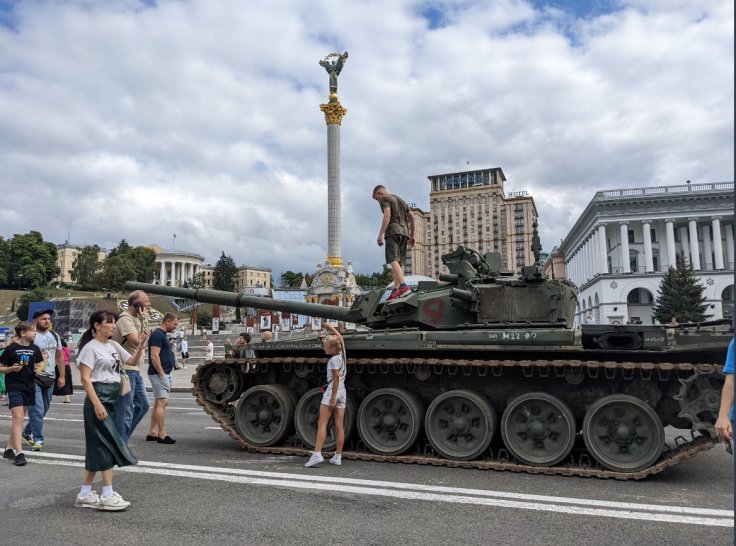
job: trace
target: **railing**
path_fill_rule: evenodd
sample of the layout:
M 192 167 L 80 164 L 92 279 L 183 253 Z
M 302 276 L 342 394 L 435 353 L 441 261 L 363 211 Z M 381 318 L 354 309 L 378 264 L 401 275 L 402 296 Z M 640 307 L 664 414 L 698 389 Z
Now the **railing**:
M 674 194 L 702 192 L 729 191 L 734 192 L 734 182 L 719 182 L 717 183 L 693 184 L 647 188 L 625 189 L 600 191 L 596 193 L 596 198 L 613 198 L 667 194 Z

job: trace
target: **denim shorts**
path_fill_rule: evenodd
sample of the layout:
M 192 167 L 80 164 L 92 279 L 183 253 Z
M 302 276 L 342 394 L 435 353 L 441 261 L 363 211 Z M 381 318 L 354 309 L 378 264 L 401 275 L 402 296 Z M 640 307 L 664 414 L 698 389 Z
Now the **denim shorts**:
M 346 408 L 346 389 L 342 388 L 338 388 L 335 407 L 338 408 Z M 325 391 L 322 399 L 321 404 L 328 406 L 332 395 L 332 388 L 330 385 Z
M 163 379 L 158 375 L 148 375 L 151 384 L 153 393 L 154 399 L 168 399 L 173 384 L 171 375 L 167 373 Z
M 20 406 L 30 407 L 35 405 L 35 391 L 31 392 L 11 391 L 7 392 L 8 403 L 9 409 L 16 407 L 22 407 Z

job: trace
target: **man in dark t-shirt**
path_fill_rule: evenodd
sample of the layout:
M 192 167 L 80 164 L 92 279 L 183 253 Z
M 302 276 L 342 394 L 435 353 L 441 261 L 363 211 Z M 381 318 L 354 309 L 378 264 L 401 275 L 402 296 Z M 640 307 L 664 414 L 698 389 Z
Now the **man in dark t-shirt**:
M 401 197 L 391 194 L 383 185 L 379 185 L 374 188 L 372 198 L 379 202 L 383 217 L 377 240 L 378 246 L 386 245 L 386 263 L 391 266 L 394 284 L 394 288 L 387 300 L 394 299 L 411 290 L 404 281 L 403 267 L 406 260 L 407 245 L 413 247 L 415 243 L 414 234 L 415 226 L 414 217 L 406 202 Z
M 25 456 L 22 450 L 21 436 L 23 423 L 29 408 L 35 404 L 35 394 L 36 388 L 35 381 L 36 371 L 43 360 L 43 356 L 38 346 L 33 343 L 36 333 L 35 326 L 28 322 L 22 321 L 16 325 L 15 330 L 18 340 L 7 347 L 0 356 L 0 373 L 5 375 L 8 403 L 12 420 L 12 426 L 7 445 L 2 457 L 14 461 L 14 465 L 21 466 L 26 464 Z
M 149 358 L 148 376 L 151 383 L 154 397 L 154 406 L 151 415 L 150 429 L 146 440 L 167 444 L 174 444 L 175 440 L 168 436 L 165 430 L 164 415 L 172 385 L 171 373 L 176 363 L 174 351 L 167 334 L 171 333 L 177 328 L 179 319 L 174 313 L 168 313 L 163 317 L 160 327 L 153 332 L 148 340 Z

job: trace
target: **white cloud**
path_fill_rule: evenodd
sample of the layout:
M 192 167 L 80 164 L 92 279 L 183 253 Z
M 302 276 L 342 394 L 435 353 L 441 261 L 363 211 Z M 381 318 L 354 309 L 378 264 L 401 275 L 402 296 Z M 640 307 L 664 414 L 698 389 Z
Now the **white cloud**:
M 133 244 L 169 245 L 174 232 L 177 247 L 200 253 L 213 263 L 223 250 L 240 263 L 311 272 L 326 256 L 326 130 L 319 104 L 327 99 L 327 75 L 317 62 L 331 51 L 349 50 L 350 56 L 338 81 L 341 100 L 349 111 L 342 124 L 343 256 L 363 273 L 379 270 L 383 254 L 374 242 L 379 223 L 378 209 L 368 193 L 377 182 L 427 209 L 429 175 L 472 168 L 502 167 L 509 179 L 506 191 L 528 190 L 536 200 L 544 248 L 557 244 L 596 191 L 600 189 L 733 179 L 733 4 L 725 2 L 622 1 L 616 10 L 583 18 L 537 3 L 515 1 L 430 3 L 442 20 L 436 29 L 420 14 L 430 4 L 420 1 L 300 2 L 296 0 L 248 2 L 162 1 L 152 8 L 134 1 L 22 2 L 13 9 L 11 28 L 0 28 L 0 186 L 4 205 L 0 236 L 40 229 L 47 240 L 62 242 L 70 231 L 72 240 L 112 247 L 123 237 Z

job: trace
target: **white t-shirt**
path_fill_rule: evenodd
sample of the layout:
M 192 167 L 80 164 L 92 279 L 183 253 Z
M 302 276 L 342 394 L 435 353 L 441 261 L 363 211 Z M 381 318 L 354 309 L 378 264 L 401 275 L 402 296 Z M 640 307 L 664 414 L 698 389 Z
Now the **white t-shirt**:
M 206 359 L 210 360 L 213 359 L 214 355 L 214 346 L 212 342 L 211 341 L 207 343 L 206 350 Z
M 180 342 L 180 346 L 182 354 L 183 353 L 187 353 L 188 351 L 188 340 L 183 340 L 183 338 Z
M 121 361 L 125 364 L 132 356 L 121 346 L 117 342 L 110 340 L 105 344 L 95 339 L 91 339 L 82 349 L 77 357 L 77 366 L 83 365 L 92 369 L 92 374 L 91 378 L 92 382 L 107 383 L 119 383 L 120 379 Z
M 342 354 L 338 354 L 331 357 L 328 362 L 327 367 L 327 382 L 329 383 L 333 378 L 332 370 L 338 370 L 339 374 L 339 382 L 338 389 L 345 389 L 344 379 L 346 374 L 346 368 L 343 364 Z M 332 386 L 330 384 L 330 389 Z

